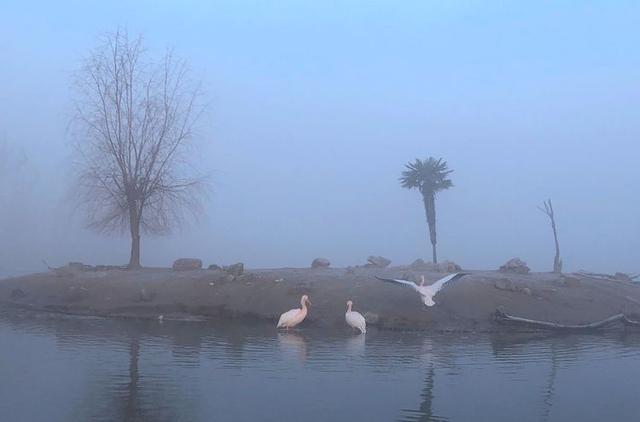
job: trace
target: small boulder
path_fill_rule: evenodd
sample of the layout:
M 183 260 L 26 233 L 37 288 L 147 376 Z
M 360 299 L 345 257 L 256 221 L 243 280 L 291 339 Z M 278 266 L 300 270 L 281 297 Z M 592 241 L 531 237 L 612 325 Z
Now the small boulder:
M 330 262 L 328 259 L 324 258 L 316 258 L 312 261 L 311 266 L 311 268 L 327 268 L 330 266 Z
M 515 285 L 511 280 L 507 279 L 499 279 L 494 282 L 494 287 L 500 290 L 512 291 L 516 291 L 517 289 Z
M 381 256 L 369 256 L 367 259 L 367 264 L 365 264 L 365 266 L 370 267 L 380 268 L 384 268 L 390 265 L 391 261 L 391 260 Z
M 528 296 L 532 296 L 532 292 L 530 288 L 526 287 L 525 287 L 521 289 L 522 292 Z
M 79 262 L 69 262 L 67 265 L 68 268 L 73 271 L 88 271 L 92 269 L 92 266 Z
M 404 272 L 401 277 L 401 279 L 411 281 L 417 284 L 420 284 L 421 282 L 421 277 L 411 272 Z
M 224 268 L 224 271 L 228 273 L 230 275 L 234 276 L 234 277 L 242 275 L 244 272 L 244 264 L 242 263 L 235 263 Z
M 427 262 L 420 258 L 411 263 L 409 267 L 411 270 L 418 271 L 438 271 L 437 266 L 431 262 Z
M 451 261 L 444 261 L 442 262 L 437 264 L 436 267 L 437 271 L 445 273 L 450 273 L 457 272 L 462 270 L 461 266 Z
M 200 259 L 188 258 L 181 258 L 174 261 L 172 268 L 176 271 L 182 271 L 197 270 L 202 269 L 202 262 Z
M 422 270 L 427 265 L 425 261 L 421 258 L 419 258 L 417 259 L 411 263 L 409 267 L 413 270 Z
M 525 262 L 520 259 L 516 257 L 509 260 L 503 265 L 500 267 L 499 271 L 506 273 L 525 274 L 529 273 L 530 269 Z

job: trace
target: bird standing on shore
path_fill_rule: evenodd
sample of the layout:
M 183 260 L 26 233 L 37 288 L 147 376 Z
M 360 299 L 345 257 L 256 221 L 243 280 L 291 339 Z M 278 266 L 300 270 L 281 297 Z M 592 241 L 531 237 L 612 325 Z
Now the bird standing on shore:
M 384 278 L 376 276 L 376 278 L 382 281 L 393 283 L 413 288 L 417 292 L 419 293 L 425 306 L 430 307 L 435 305 L 433 298 L 443 287 L 445 283 L 461 277 L 468 274 L 468 273 L 457 272 L 446 276 L 427 286 L 424 285 L 425 281 L 424 276 L 421 276 L 421 283 L 418 285 L 412 281 L 400 279 L 394 279 Z
M 306 318 L 307 312 L 307 304 L 312 305 L 307 295 L 303 295 L 300 302 L 301 304 L 301 308 L 295 308 L 288 311 L 282 314 L 279 319 L 277 326 L 277 328 L 286 328 L 287 330 L 294 327 L 302 322 Z
M 358 312 L 352 310 L 353 303 L 350 299 L 347 303 L 347 310 L 345 315 L 345 319 L 348 325 L 355 329 L 359 330 L 361 334 L 366 334 L 366 322 L 364 317 Z

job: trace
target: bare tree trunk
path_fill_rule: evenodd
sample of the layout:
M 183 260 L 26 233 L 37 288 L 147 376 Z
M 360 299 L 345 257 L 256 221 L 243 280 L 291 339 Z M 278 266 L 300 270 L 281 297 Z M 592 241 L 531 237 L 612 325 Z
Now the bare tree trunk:
M 551 223 L 554 237 L 555 247 L 554 268 L 554 272 L 557 273 L 561 273 L 562 271 L 562 265 L 560 257 L 559 243 L 558 239 L 556 226 L 555 221 L 555 219 L 552 213 Z
M 129 269 L 138 269 L 141 267 L 140 260 L 140 234 L 132 234 L 131 245 L 131 249 L 130 260 L 128 266 Z
M 129 269 L 137 269 L 141 267 L 140 260 L 140 219 L 138 215 L 137 211 L 134 206 L 130 205 L 130 222 L 131 244 L 131 249 L 130 260 L 128 266 Z
M 562 273 L 562 261 L 560 257 L 559 243 L 558 239 L 554 210 L 552 204 L 551 199 L 543 202 L 544 208 L 537 207 L 549 217 L 553 233 L 555 246 L 555 252 L 553 270 L 554 273 Z
M 435 199 L 434 195 L 427 194 L 423 194 L 424 203 L 427 221 L 430 236 L 430 240 L 432 247 L 432 259 L 434 264 L 437 264 L 436 236 L 436 224 L 435 203 Z

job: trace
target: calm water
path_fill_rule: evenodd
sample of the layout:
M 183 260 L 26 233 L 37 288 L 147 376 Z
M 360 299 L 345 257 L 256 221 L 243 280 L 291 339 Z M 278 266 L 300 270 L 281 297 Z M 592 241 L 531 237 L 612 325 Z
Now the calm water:
M 534 335 L 503 337 L 446 335 L 430 336 L 421 333 L 371 332 L 364 338 L 343 330 L 302 329 L 290 334 L 278 333 L 270 326 L 247 326 L 217 327 L 201 323 L 141 322 L 67 318 L 52 319 L 31 315 L 12 316 L 0 313 L 0 420 L 5 421 L 285 421 L 290 420 L 327 421 L 351 420 L 358 421 L 636 421 L 640 419 L 640 333 L 543 338 Z

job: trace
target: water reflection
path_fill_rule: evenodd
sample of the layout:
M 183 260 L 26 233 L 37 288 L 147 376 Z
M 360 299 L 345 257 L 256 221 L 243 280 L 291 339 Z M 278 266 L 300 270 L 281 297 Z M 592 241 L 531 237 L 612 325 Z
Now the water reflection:
M 346 343 L 346 355 L 353 357 L 363 357 L 365 354 L 365 346 L 366 336 L 358 334 L 359 335 L 352 335 L 347 338 Z
M 543 408 L 542 417 L 542 421 L 548 422 L 553 402 L 556 378 L 557 374 L 558 367 L 557 354 L 557 347 L 555 343 L 551 343 L 550 348 L 550 354 L 551 352 L 550 361 L 551 359 L 548 380 L 545 390 L 544 399 L 545 406 Z
M 277 337 L 280 349 L 284 356 L 296 356 L 299 362 L 302 364 L 307 360 L 307 344 L 304 338 L 301 336 L 292 332 L 281 332 L 283 331 L 277 333 Z
M 47 318 L 40 315 L 0 314 L 0 409 L 14 421 L 64 421 L 109 420 L 135 421 L 288 420 L 304 415 L 306 420 L 395 420 L 410 421 L 487 420 L 551 421 L 572 420 L 632 420 L 640 409 L 634 393 L 640 389 L 640 335 L 631 331 L 605 336 L 542 336 L 538 334 L 499 336 L 431 336 L 415 333 L 369 331 L 365 337 L 338 330 L 303 329 L 292 332 L 276 332 L 271 325 L 218 325 L 148 321 L 118 321 L 97 319 Z
M 138 404 L 139 373 L 138 366 L 140 351 L 139 338 L 132 338 L 130 342 L 129 351 L 129 382 L 127 383 L 126 396 L 121 400 L 116 400 L 124 403 L 124 410 L 121 419 L 124 420 L 136 420 L 143 416 L 140 408 Z

